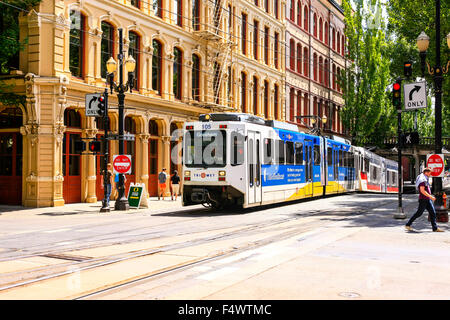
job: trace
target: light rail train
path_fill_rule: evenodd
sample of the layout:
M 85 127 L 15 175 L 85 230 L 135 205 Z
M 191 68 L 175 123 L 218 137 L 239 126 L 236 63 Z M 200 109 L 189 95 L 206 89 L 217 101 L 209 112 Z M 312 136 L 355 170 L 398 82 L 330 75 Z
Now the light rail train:
M 398 168 L 396 162 L 377 155 L 363 148 L 328 138 L 300 132 L 296 125 L 272 120 L 265 120 L 254 115 L 235 113 L 213 113 L 199 116 L 199 121 L 185 123 L 183 165 L 183 205 L 186 206 L 200 203 L 217 208 L 238 206 L 244 208 L 326 195 L 358 191 L 367 192 L 394 193 L 398 192 Z

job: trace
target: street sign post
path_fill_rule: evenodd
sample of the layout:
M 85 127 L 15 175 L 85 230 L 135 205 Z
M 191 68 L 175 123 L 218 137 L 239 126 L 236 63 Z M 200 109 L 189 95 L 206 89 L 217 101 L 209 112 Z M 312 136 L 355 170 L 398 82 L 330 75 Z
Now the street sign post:
M 88 116 L 97 117 L 99 116 L 100 106 L 99 108 L 101 94 L 99 93 L 95 93 L 93 94 L 86 94 L 85 99 L 85 115 Z
M 442 154 L 428 154 L 427 157 L 427 161 L 426 163 L 427 167 L 431 168 L 431 176 L 434 177 L 444 177 L 444 167 L 445 169 L 444 162 L 444 155 Z
M 131 155 L 114 155 L 113 158 L 113 167 L 116 173 L 126 174 L 130 174 L 131 172 Z
M 404 84 L 404 100 L 405 110 L 413 110 L 427 107 L 427 103 L 426 84 L 425 82 L 418 82 L 416 83 Z

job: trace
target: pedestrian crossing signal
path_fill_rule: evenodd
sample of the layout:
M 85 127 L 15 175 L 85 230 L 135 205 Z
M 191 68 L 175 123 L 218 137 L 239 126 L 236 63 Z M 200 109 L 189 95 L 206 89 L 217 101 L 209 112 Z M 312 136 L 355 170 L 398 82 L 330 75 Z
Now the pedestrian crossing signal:
M 101 141 L 90 141 L 89 144 L 89 150 L 92 152 L 100 152 L 101 150 Z
M 403 145 L 408 146 L 414 145 L 418 145 L 419 143 L 419 133 L 417 132 L 407 132 L 403 134 L 402 139 Z

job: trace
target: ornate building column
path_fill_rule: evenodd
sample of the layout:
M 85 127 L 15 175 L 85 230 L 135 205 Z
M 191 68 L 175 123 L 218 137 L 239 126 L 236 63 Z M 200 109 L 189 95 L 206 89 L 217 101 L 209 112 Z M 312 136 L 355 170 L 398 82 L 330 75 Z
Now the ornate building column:
M 149 186 L 148 182 L 149 182 L 148 150 L 148 146 L 150 137 L 150 133 L 141 133 L 136 135 L 135 139 L 136 143 L 136 154 L 141 156 L 140 157 L 136 157 L 136 161 L 140 160 L 136 164 L 136 182 L 140 183 L 144 183 L 146 187 L 146 197 L 149 197 Z
M 81 175 L 82 183 L 81 187 L 82 191 L 82 196 L 81 201 L 89 203 L 93 203 L 97 202 L 96 189 L 97 178 L 96 165 L 96 155 L 91 153 L 90 151 L 85 151 L 81 158 Z M 89 119 L 88 116 L 86 120 L 87 124 L 87 128 L 82 129 L 82 137 L 90 139 L 86 143 L 88 146 L 90 140 L 96 138 L 98 131 L 96 128 L 93 128 L 94 119 Z

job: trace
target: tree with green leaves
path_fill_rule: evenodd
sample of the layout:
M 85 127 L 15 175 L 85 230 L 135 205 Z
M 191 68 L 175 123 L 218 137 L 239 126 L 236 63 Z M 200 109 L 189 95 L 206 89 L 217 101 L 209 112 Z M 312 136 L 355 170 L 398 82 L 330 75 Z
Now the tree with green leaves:
M 342 121 L 352 139 L 354 145 L 364 145 L 367 140 L 381 145 L 388 132 L 379 133 L 380 130 L 392 131 L 392 121 L 395 117 L 388 89 L 390 82 L 390 75 L 389 71 L 390 61 L 388 46 L 382 20 L 372 12 L 381 12 L 380 3 L 374 0 L 368 0 L 368 4 L 377 10 L 373 11 L 364 10 L 364 1 L 358 1 L 354 3 L 354 9 L 350 0 L 343 0 L 346 28 L 345 32 L 347 39 L 347 56 L 348 62 L 347 69 L 343 71 L 339 78 L 344 94 L 345 105 L 342 112 Z
M 19 26 L 18 19 L 20 14 L 25 14 L 40 2 L 42 0 L 10 0 L 6 2 L 0 2 L 0 75 L 7 75 L 12 70 L 19 69 L 19 53 L 27 43 L 28 39 L 21 41 L 19 39 Z M 0 104 L 7 105 L 14 105 L 23 102 L 24 97 L 12 93 L 13 87 L 0 80 Z
M 391 66 L 391 77 L 395 78 L 403 75 L 403 63 L 408 60 L 413 63 L 413 73 L 411 81 L 422 76 L 421 67 L 421 63 L 418 50 L 416 44 L 418 35 L 423 31 L 430 37 L 430 43 L 427 53 L 427 60 L 430 66 L 434 66 L 436 59 L 436 0 L 423 0 L 419 2 L 411 0 L 391 0 L 387 2 L 387 11 L 389 18 L 388 29 L 388 33 L 393 43 L 391 50 L 392 63 Z M 441 1 L 441 12 L 440 16 L 441 28 L 440 40 L 441 64 L 443 67 L 450 59 L 450 52 L 445 37 L 450 31 L 450 3 L 447 1 Z M 450 74 L 444 75 L 442 102 L 442 130 L 443 136 L 450 136 Z M 434 136 L 434 115 L 430 102 L 427 110 L 421 110 L 418 117 L 418 126 L 420 135 L 425 136 Z M 434 84 L 432 76 L 428 74 L 426 67 L 425 73 L 427 84 L 429 97 L 434 97 Z M 414 112 L 405 112 L 402 117 L 407 123 L 413 121 L 414 117 Z M 427 114 L 425 116 L 421 115 L 423 111 Z

